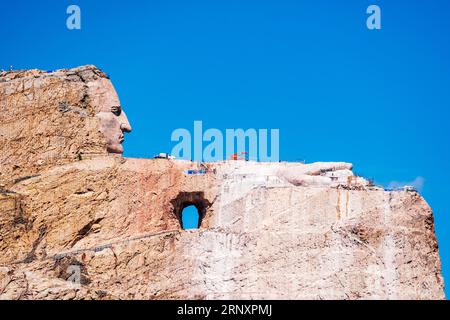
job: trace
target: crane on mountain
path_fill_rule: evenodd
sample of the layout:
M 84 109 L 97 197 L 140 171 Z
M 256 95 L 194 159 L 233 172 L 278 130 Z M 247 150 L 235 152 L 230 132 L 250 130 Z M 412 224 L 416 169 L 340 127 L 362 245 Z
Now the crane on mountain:
M 248 155 L 248 152 L 239 152 L 241 153 L 236 153 L 231 155 L 229 158 L 229 160 L 246 160 L 246 157 L 241 157 L 244 155 Z

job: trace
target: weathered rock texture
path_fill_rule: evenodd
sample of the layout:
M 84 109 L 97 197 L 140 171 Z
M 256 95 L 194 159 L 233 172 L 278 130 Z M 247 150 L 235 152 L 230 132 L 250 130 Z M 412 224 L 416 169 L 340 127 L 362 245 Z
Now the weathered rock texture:
M 90 85 L 107 80 L 105 74 L 93 66 L 86 66 L 69 70 L 61 70 L 50 73 L 38 70 L 4 72 L 0 74 L 0 145 L 1 149 L 0 158 L 0 181 L 34 174 L 49 166 L 71 162 L 89 155 L 106 154 L 105 145 L 105 138 L 100 132 L 100 120 L 95 116 L 97 112 L 94 101 L 100 99 L 102 95 L 90 95 Z
M 444 299 L 443 282 L 432 211 L 418 193 L 409 191 L 387 192 L 354 175 L 349 163 L 261 163 L 234 161 L 208 164 L 208 174 L 187 176 L 184 171 L 199 166 L 191 162 L 148 159 L 128 159 L 106 153 L 106 142 L 89 102 L 97 99 L 86 92 L 86 82 L 105 75 L 93 66 L 50 73 L 31 71 L 5 73 L 0 78 L 0 151 L 0 298 L 5 299 L 245 299 L 249 298 L 276 299 Z M 189 231 L 182 230 L 180 222 L 182 207 L 194 203 L 202 214 L 201 228 Z

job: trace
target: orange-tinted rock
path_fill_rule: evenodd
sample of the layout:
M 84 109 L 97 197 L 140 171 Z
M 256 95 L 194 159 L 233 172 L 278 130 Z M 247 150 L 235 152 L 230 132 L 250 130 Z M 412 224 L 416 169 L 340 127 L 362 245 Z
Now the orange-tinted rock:
M 0 144 L 0 299 L 224 299 L 274 298 L 302 299 L 444 299 L 443 281 L 431 209 L 417 192 L 409 191 L 388 192 L 352 175 L 350 164 L 340 163 L 262 163 L 231 161 L 208 164 L 212 170 L 202 175 L 185 175 L 185 169 L 201 169 L 190 161 L 155 159 L 128 159 L 116 154 L 108 154 L 108 141 L 98 116 L 99 110 L 107 110 L 102 104 L 115 94 L 105 75 L 93 66 L 47 73 L 36 70 L 4 73 L 0 77 L 1 111 Z M 180 211 L 186 204 L 195 204 L 202 216 L 200 229 L 186 231 L 181 228 Z M 96 83 L 96 90 L 87 90 L 89 83 Z

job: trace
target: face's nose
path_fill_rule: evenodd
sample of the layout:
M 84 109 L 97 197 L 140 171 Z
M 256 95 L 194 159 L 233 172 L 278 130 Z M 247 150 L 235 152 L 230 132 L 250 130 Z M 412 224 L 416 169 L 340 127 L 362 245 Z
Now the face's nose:
M 125 113 L 125 112 L 122 111 L 120 119 L 120 127 L 123 132 L 130 133 L 132 130 L 132 128 Z

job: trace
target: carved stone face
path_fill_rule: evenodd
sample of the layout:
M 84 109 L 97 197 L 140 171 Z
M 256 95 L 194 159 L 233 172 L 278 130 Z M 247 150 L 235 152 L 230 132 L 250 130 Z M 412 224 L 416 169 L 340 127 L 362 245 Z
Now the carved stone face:
M 100 129 L 106 139 L 107 147 L 107 152 L 111 153 L 122 154 L 123 150 L 124 132 L 128 133 L 132 131 L 131 126 L 124 111 L 123 111 L 117 94 L 111 82 L 107 79 L 102 78 L 88 84 L 90 97 L 98 113 L 96 115 L 100 121 Z

